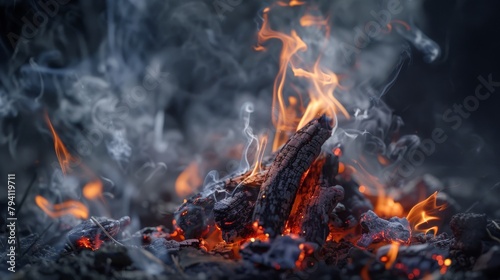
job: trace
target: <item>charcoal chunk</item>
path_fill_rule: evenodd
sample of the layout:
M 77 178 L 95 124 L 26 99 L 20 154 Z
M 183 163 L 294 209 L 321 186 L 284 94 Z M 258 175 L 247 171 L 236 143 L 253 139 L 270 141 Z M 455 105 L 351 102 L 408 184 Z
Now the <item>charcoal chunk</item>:
M 312 253 L 315 247 L 309 243 L 305 243 L 304 239 L 300 238 L 293 238 L 290 236 L 280 236 L 270 242 L 262 242 L 258 240 L 257 241 L 248 243 L 246 247 L 241 252 L 243 257 L 255 263 L 265 266 L 277 269 L 294 269 L 300 260 L 299 258 L 301 254 L 304 259 L 307 252 Z
M 386 220 L 379 217 L 371 210 L 361 216 L 360 222 L 363 232 L 362 237 L 358 240 L 357 245 L 363 247 L 367 247 L 372 243 L 396 241 L 400 243 L 409 243 L 411 235 L 411 231 L 409 223 L 405 218 L 394 217 Z

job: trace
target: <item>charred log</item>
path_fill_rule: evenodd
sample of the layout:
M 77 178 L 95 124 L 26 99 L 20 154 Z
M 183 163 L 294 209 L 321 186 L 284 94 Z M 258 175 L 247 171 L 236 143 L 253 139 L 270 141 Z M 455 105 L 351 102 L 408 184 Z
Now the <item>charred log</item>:
M 309 204 L 305 212 L 300 228 L 301 230 L 300 235 L 304 237 L 306 241 L 315 242 L 321 245 L 324 243 L 329 233 L 329 229 L 328 225 L 329 219 L 329 215 L 333 210 L 339 201 L 341 201 L 344 197 L 344 192 L 342 186 L 336 186 L 332 187 L 320 187 L 316 189 L 314 196 L 310 198 Z
M 332 128 L 330 124 L 330 120 L 324 116 L 310 122 L 294 134 L 281 149 L 271 166 L 267 174 L 258 196 L 253 218 L 258 221 L 259 225 L 263 227 L 265 232 L 274 237 L 283 232 L 287 220 L 291 211 L 296 194 L 301 182 L 301 178 L 321 151 L 321 147 L 331 134 Z
M 226 198 L 215 203 L 214 214 L 215 222 L 222 232 L 222 238 L 226 241 L 232 243 L 242 238 L 246 238 L 253 233 L 252 221 L 252 217 L 259 188 L 253 187 L 243 187 L 242 190 L 233 195 Z

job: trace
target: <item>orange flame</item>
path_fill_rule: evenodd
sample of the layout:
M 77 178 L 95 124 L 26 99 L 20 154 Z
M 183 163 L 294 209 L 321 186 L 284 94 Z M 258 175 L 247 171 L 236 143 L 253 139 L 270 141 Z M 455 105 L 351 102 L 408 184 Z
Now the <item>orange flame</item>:
M 66 215 L 72 215 L 77 218 L 84 219 L 88 219 L 88 211 L 87 207 L 80 202 L 73 200 L 69 200 L 59 204 L 52 204 L 42 196 L 38 195 L 35 197 L 35 201 L 38 207 L 42 209 L 49 217 L 53 218 L 57 218 Z
M 400 244 L 397 242 L 393 241 L 390 246 L 389 251 L 388 251 L 386 256 L 382 256 L 381 259 L 381 261 L 385 263 L 385 267 L 386 269 L 390 269 L 393 265 L 397 258 L 397 257 L 399 250 Z
M 179 197 L 184 198 L 190 195 L 203 183 L 201 178 L 199 174 L 199 167 L 197 161 L 194 161 L 188 165 L 184 171 L 180 174 L 176 180 L 175 184 L 175 188 L 176 192 Z
M 253 176 L 261 171 L 261 165 L 264 154 L 267 145 L 268 135 L 264 135 L 260 137 L 256 153 L 255 154 L 254 167 L 251 173 L 248 177 L 252 177 Z
M 212 232 L 208 234 L 203 238 L 201 238 L 201 245 L 202 245 L 208 250 L 206 251 L 210 251 L 216 247 L 219 243 L 224 242 L 225 242 L 222 237 L 222 231 L 217 227 L 215 227 L 215 228 Z
M 291 7 L 304 5 L 305 3 L 304 1 L 296 0 L 290 0 L 289 3 L 287 3 L 280 1 L 276 3 L 280 6 L 289 6 Z
M 346 118 L 350 118 L 348 112 L 333 95 L 334 91 L 338 85 L 338 79 L 336 74 L 329 70 L 324 70 L 320 65 L 321 54 L 312 66 L 304 67 L 300 66 L 302 60 L 298 53 L 307 51 L 308 47 L 298 34 L 296 30 L 291 30 L 290 35 L 271 29 L 268 16 L 270 6 L 264 10 L 263 18 L 264 22 L 258 34 L 258 45 L 255 50 L 264 50 L 263 43 L 271 39 L 279 39 L 282 43 L 282 48 L 279 61 L 279 69 L 274 82 L 273 91 L 273 100 L 272 104 L 273 110 L 278 110 L 272 116 L 273 123 L 277 130 L 275 136 L 272 149 L 275 151 L 287 140 L 289 133 L 299 129 L 308 122 L 319 115 L 324 114 L 336 120 L 336 115 L 337 111 L 341 111 Z M 309 97 L 309 102 L 304 112 L 296 107 L 297 103 L 292 101 L 297 99 L 287 99 L 284 94 L 284 89 L 287 77 L 287 69 L 290 67 L 292 69 L 294 76 L 304 78 L 310 82 Z M 315 26 L 324 27 L 325 31 L 325 44 L 329 35 L 329 31 L 327 20 L 320 17 L 309 15 L 304 15 L 300 20 L 301 27 L 306 27 Z M 278 5 L 291 7 L 304 4 L 302 1 L 290 1 L 288 5 L 280 1 Z
M 403 206 L 398 202 L 395 202 L 393 198 L 386 194 L 384 190 L 380 188 L 378 190 L 377 200 L 374 211 L 378 215 L 382 217 L 392 217 L 396 216 L 399 217 L 403 216 L 404 212 Z
M 99 198 L 102 198 L 102 192 L 103 186 L 101 181 L 97 179 L 88 183 L 84 186 L 83 191 L 82 191 L 85 198 L 92 200 Z
M 48 113 L 45 113 L 45 120 L 47 123 L 50 129 L 53 136 L 54 142 L 54 147 L 56 154 L 57 157 L 62 170 L 63 174 L 67 174 L 67 172 L 71 169 L 70 167 L 71 163 L 77 162 L 79 160 L 78 159 L 72 156 L 68 151 L 56 132 L 49 118 Z
M 387 193 L 385 184 L 381 180 L 380 178 L 371 173 L 363 167 L 368 165 L 362 156 L 361 161 L 355 160 L 351 160 L 356 167 L 349 165 L 345 169 L 350 171 L 357 181 L 361 183 L 358 190 L 374 202 L 374 212 L 381 217 L 403 217 L 405 212 L 403 207 L 400 203 L 395 201 L 391 195 Z
M 442 211 L 447 208 L 447 204 L 437 205 L 437 192 L 435 192 L 425 200 L 418 203 L 411 209 L 406 217 L 414 231 L 418 232 L 422 232 L 425 234 L 432 230 L 435 237 L 438 231 L 438 226 L 434 226 L 428 225 L 428 222 L 435 220 L 439 220 L 441 219 L 437 216 L 438 212 Z

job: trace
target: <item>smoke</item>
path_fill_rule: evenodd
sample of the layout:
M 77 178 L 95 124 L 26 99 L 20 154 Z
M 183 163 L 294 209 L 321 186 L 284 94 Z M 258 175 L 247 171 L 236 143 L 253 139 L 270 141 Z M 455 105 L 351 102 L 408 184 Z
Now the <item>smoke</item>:
M 114 215 L 129 214 L 128 203 L 152 199 L 149 194 L 166 194 L 169 199 L 176 201 L 173 182 L 180 170 L 197 157 L 202 157 L 204 173 L 216 168 L 222 177 L 236 169 L 227 167 L 230 160 L 241 162 L 240 170 L 249 170 L 250 164 L 245 157 L 258 132 L 271 127 L 271 112 L 272 84 L 278 68 L 279 47 L 273 41 L 266 52 L 253 51 L 262 11 L 268 4 L 248 0 L 222 11 L 211 1 L 198 0 L 128 1 L 70 1 L 51 9 L 51 13 L 36 3 L 24 3 L 30 11 L 16 31 L 17 40 L 2 42 L 9 59 L 0 75 L 0 142 L 3 152 L 16 162 L 14 168 L 28 174 L 28 170 L 39 169 L 47 192 L 60 193 L 63 189 L 66 195 L 59 195 L 59 201 L 69 197 L 78 197 L 83 180 L 80 175 L 71 174 L 71 186 L 48 179 L 59 171 L 54 169 L 55 156 L 48 130 L 41 117 L 43 110 L 47 110 L 56 130 L 73 155 L 77 157 L 97 175 L 107 177 L 107 190 L 115 196 L 108 205 Z M 418 142 L 411 136 L 391 146 L 390 140 L 402 124 L 381 99 L 408 60 L 409 44 L 424 52 L 429 62 L 437 58 L 440 49 L 417 28 L 421 18 L 421 1 L 384 1 L 312 1 L 311 6 L 319 7 L 314 12 L 330 19 L 332 31 L 325 48 L 317 30 L 301 31 L 305 42 L 322 55 L 322 66 L 334 71 L 342 79 L 335 95 L 353 116 L 350 120 L 340 118 L 338 131 L 332 141 L 345 142 L 349 157 L 354 158 L 366 150 L 367 145 L 395 160 Z M 300 28 L 289 22 L 296 14 L 284 14 L 273 23 L 277 29 Z M 247 143 L 244 152 L 232 156 L 229 147 Z M 46 15 L 43 25 L 35 20 L 42 14 Z M 245 106 L 243 120 L 239 118 L 241 106 Z M 27 149 L 34 150 L 29 156 L 22 152 Z M 2 170 L 12 168 L 2 164 Z M 32 196 L 41 190 L 34 188 Z M 253 111 L 248 106 L 249 102 L 253 103 Z M 304 60 L 313 60 L 305 54 Z

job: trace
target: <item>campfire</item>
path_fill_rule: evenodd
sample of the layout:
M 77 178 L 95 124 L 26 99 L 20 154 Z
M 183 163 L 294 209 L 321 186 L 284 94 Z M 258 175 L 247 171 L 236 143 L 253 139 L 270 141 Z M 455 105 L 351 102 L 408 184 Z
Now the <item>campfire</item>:
M 161 75 L 157 71 L 120 101 L 112 97 L 113 87 L 95 77 L 82 77 L 65 91 L 82 88 L 88 93 L 105 92 L 104 106 L 98 107 L 100 101 L 88 103 L 97 119 L 104 118 L 106 123 L 96 130 L 85 130 L 86 111 L 80 108 L 78 97 L 63 97 L 59 105 L 36 106 L 44 141 L 50 139 L 50 157 L 58 160 L 47 168 L 45 157 L 37 160 L 25 192 L 9 193 L 8 221 L 14 225 L 2 243 L 6 245 L 2 259 L 16 279 L 90 278 L 145 279 L 163 278 L 184 279 L 312 279 L 316 277 L 347 279 L 447 279 L 495 277 L 499 267 L 500 222 L 491 216 L 461 207 L 438 178 L 429 174 L 414 174 L 415 162 L 436 150 L 436 144 L 402 132 L 402 119 L 393 114 L 382 98 L 395 81 L 404 64 L 408 48 L 391 57 L 391 72 L 384 76 L 383 86 L 374 94 L 353 89 L 365 64 L 376 64 L 377 60 L 366 62 L 369 41 L 390 45 L 410 44 L 430 63 L 439 57 L 439 47 L 401 14 L 404 6 L 398 1 L 387 1 L 382 11 L 370 13 L 379 21 L 370 21 L 352 46 L 341 43 L 345 31 L 328 4 L 317 1 L 273 1 L 259 10 L 253 35 L 253 56 L 268 55 L 273 58 L 265 64 L 276 68 L 271 71 L 256 63 L 257 72 L 273 73 L 261 95 L 266 98 L 240 102 L 238 125 L 243 137 L 213 133 L 191 141 L 203 144 L 196 157 L 183 147 L 177 133 L 168 134 L 169 120 L 164 116 L 168 106 L 161 93 L 169 86 L 157 86 L 152 80 L 168 79 L 175 74 Z M 171 14 L 175 24 L 193 24 L 183 15 L 201 8 L 194 1 Z M 238 8 L 242 1 L 215 1 L 214 6 L 219 17 Z M 100 67 L 114 74 L 124 57 L 113 57 Z M 208 21 L 200 20 L 211 49 L 217 41 Z M 32 60 L 31 65 L 42 75 L 58 73 Z M 31 214 L 44 226 L 29 226 L 21 223 Z M 151 147 L 136 149 L 128 138 L 151 143 Z M 85 146 L 79 135 L 91 136 L 98 144 Z M 74 112 L 73 119 L 62 119 L 59 110 Z M 228 162 L 236 163 L 224 172 L 215 171 Z M 9 175 L 9 186 L 17 186 L 14 179 L 19 177 Z M 193 131 L 206 124 L 198 118 Z M 134 3 L 135 8 L 141 14 L 146 7 Z M 339 53 L 347 54 L 348 61 L 340 61 Z M 140 156 L 155 151 L 148 161 Z M 162 138 L 179 144 L 172 148 Z M 111 168 L 110 161 L 103 150 L 117 163 Z M 138 136 L 146 133 L 141 124 L 150 129 L 146 137 Z M 113 82 L 128 84 L 127 77 Z M 196 69 L 201 76 L 210 69 Z M 143 112 L 154 109 L 154 117 Z M 109 22 L 117 16 L 109 13 Z M 146 94 L 155 91 L 154 98 Z M 107 79 L 119 79 L 111 75 Z

